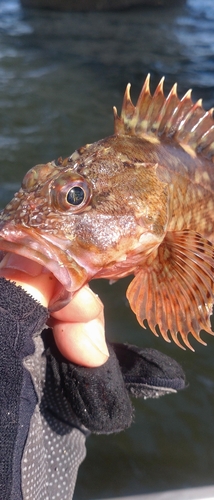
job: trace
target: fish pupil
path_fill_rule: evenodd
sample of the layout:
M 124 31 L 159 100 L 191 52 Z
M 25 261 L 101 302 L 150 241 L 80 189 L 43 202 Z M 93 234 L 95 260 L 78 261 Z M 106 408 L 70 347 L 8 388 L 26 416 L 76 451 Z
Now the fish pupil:
M 84 191 L 81 187 L 77 186 L 73 186 L 68 192 L 67 195 L 67 202 L 71 205 L 80 205 L 83 201 L 85 196 L 85 192 Z

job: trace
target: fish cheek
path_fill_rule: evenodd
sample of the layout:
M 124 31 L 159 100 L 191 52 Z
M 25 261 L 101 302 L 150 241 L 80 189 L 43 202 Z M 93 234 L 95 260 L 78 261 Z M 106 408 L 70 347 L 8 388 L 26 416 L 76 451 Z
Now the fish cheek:
M 78 220 L 75 226 L 75 240 L 80 252 L 87 251 L 88 258 L 92 261 L 99 261 L 100 265 L 109 264 L 108 260 L 116 258 L 116 254 L 121 253 L 124 239 L 128 238 L 136 234 L 136 222 L 134 216 L 125 214 L 120 216 L 106 215 L 95 211 L 82 214 L 82 217 L 78 217 Z

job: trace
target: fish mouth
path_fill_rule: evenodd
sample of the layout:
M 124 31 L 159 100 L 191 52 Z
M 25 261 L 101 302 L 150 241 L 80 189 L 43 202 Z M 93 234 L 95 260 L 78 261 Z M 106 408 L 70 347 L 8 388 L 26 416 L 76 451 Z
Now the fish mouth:
M 65 259 L 65 252 L 63 253 L 61 239 L 59 242 L 60 247 L 53 243 L 49 237 L 47 242 L 44 237 L 33 230 L 29 231 L 24 228 L 16 228 L 11 224 L 7 224 L 0 229 L 0 269 L 5 268 L 21 271 L 31 276 L 37 276 L 43 273 L 51 272 L 57 280 L 56 286 L 48 308 L 52 312 L 60 309 L 66 305 L 70 300 L 73 293 L 79 289 L 86 281 L 85 270 L 76 264 L 74 259 L 70 258 L 69 267 L 62 260 L 63 254 Z

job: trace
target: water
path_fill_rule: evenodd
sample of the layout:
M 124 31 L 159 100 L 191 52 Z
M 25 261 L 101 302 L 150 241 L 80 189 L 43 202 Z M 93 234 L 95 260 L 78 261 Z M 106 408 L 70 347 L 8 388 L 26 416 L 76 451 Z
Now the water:
M 206 109 L 214 105 L 214 0 L 190 0 L 185 4 L 167 9 L 138 9 L 121 13 L 62 13 L 22 10 L 17 0 L 0 0 L 0 144 L 1 152 L 0 205 L 4 206 L 18 186 L 25 172 L 35 164 L 70 154 L 80 145 L 100 139 L 113 132 L 112 105 L 121 106 L 123 91 L 128 81 L 132 82 L 132 94 L 135 101 L 147 72 L 151 72 L 153 89 L 164 73 L 166 77 L 165 88 L 167 92 L 174 82 L 178 81 L 180 96 L 192 86 L 194 100 L 203 96 Z M 95 285 L 105 304 L 107 334 L 110 340 L 128 341 L 139 345 L 157 348 L 181 362 L 186 372 L 189 383 L 188 389 L 178 395 L 166 397 L 156 401 L 138 401 L 135 405 L 135 424 L 127 431 L 115 436 L 93 436 L 88 441 L 88 456 L 80 470 L 75 500 L 88 500 L 175 488 L 212 484 L 214 465 L 214 372 L 213 368 L 214 348 L 214 339 L 204 334 L 203 338 L 208 341 L 207 349 L 193 342 L 196 352 L 185 352 L 141 329 L 126 304 L 125 295 L 127 284 L 127 279 L 110 287 L 106 281 Z

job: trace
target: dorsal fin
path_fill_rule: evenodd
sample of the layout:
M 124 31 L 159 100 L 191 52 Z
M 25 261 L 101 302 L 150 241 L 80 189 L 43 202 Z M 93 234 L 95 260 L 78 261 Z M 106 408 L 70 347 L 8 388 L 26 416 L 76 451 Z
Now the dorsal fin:
M 193 153 L 202 153 L 206 158 L 214 160 L 214 126 L 213 107 L 208 112 L 203 109 L 201 99 L 193 103 L 190 90 L 179 100 L 177 93 L 177 84 L 173 86 L 167 97 L 164 96 L 163 88 L 164 76 L 160 81 L 152 97 L 150 91 L 150 74 L 146 79 L 138 99 L 136 106 L 133 105 L 130 95 L 130 84 L 128 84 L 125 93 L 120 117 L 118 116 L 117 109 L 114 107 L 115 134 L 122 135 L 134 135 L 143 138 L 147 135 L 158 138 L 172 138 L 186 150 Z

